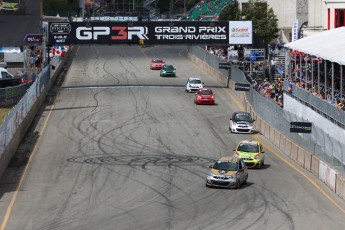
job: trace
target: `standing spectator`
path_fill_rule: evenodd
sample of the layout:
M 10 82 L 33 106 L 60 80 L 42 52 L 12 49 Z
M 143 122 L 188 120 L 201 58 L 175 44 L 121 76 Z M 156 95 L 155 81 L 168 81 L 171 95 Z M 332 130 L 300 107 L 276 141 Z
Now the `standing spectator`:
M 34 46 L 30 46 L 30 56 L 34 57 L 32 56 L 34 56 L 35 48 Z
M 284 72 L 283 67 L 281 64 L 279 64 L 277 69 L 278 69 L 279 74 L 282 78 L 283 75 L 283 70 Z
M 32 71 L 35 67 L 35 58 L 32 56 L 30 56 L 30 63 L 31 69 Z
M 37 72 L 40 72 L 41 70 L 40 71 L 41 63 L 40 55 L 39 54 L 35 62 L 35 65 Z
M 273 77 L 275 74 L 275 70 L 277 62 L 278 61 L 274 58 L 272 58 L 271 61 L 271 76 Z

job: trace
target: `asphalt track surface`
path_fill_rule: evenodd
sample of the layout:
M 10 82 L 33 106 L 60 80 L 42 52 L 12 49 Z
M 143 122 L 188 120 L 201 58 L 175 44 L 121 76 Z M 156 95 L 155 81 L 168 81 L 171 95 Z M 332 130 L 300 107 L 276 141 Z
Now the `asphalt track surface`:
M 205 72 L 186 58 L 180 46 L 149 47 L 143 48 L 136 46 L 84 46 L 79 49 L 67 74 L 64 82 L 46 117 L 46 121 L 24 174 L 21 186 L 15 191 L 9 191 L 1 197 L 0 210 L 3 229 L 17 230 L 80 229 L 86 230 L 141 229 L 277 229 L 345 229 L 344 203 L 325 186 L 308 173 L 280 155 L 260 134 L 251 135 L 231 134 L 228 129 L 229 116 L 241 106 L 229 89 L 223 88 Z M 212 189 L 205 187 L 205 177 L 212 160 L 232 153 L 231 149 L 244 139 L 257 139 L 262 141 L 266 150 L 265 169 L 249 170 L 249 182 L 239 189 Z M 206 86 L 212 86 L 216 94 L 217 106 L 194 105 L 193 94 L 188 94 L 179 86 L 184 84 L 188 76 L 201 76 Z M 161 78 L 158 71 L 149 70 L 150 58 L 162 58 L 177 67 L 177 78 Z M 8 185 L 2 184 L 2 191 Z

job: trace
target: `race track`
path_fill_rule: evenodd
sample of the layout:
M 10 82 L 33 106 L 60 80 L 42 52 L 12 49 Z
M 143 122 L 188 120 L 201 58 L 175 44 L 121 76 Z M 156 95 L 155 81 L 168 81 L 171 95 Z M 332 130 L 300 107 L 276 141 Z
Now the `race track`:
M 275 155 L 280 153 L 258 134 L 253 135 L 231 134 L 228 129 L 228 122 L 232 113 L 238 110 L 236 99 L 229 89 L 224 88 L 203 70 L 184 56 L 184 46 L 139 47 L 135 46 L 83 46 L 78 51 L 52 106 L 35 148 L 23 183 L 11 205 L 9 201 L 0 203 L 2 227 L 10 230 L 49 229 L 74 230 L 177 229 L 215 229 L 220 230 L 237 229 L 345 229 L 344 203 L 310 174 L 306 174 L 314 184 L 296 170 L 300 167 L 293 168 Z M 239 189 L 211 189 L 205 187 L 205 178 L 212 160 L 224 155 L 232 155 L 232 150 L 242 139 L 257 139 L 262 141 L 266 151 L 265 168 L 260 170 L 249 170 L 249 182 Z M 201 76 L 206 86 L 212 86 L 216 94 L 216 106 L 202 106 L 193 104 L 193 94 L 185 93 L 183 86 L 189 76 Z M 177 67 L 177 78 L 161 78 L 158 71 L 149 70 L 150 58 L 161 58 Z M 340 207 L 335 206 L 331 201 L 335 201 Z

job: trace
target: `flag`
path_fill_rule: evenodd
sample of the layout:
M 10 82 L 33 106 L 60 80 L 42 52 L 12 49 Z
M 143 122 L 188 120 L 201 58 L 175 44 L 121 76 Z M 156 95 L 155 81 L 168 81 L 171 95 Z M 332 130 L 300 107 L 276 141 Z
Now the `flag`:
M 66 52 L 63 46 L 53 46 L 52 50 L 52 54 L 56 56 L 59 56 L 64 57 Z
M 298 19 L 296 19 L 293 24 L 292 29 L 292 42 L 298 40 Z

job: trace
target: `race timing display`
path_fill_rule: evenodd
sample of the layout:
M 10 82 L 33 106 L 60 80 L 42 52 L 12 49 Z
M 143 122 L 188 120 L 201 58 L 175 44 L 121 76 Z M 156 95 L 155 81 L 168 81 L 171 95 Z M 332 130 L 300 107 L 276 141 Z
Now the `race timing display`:
M 48 26 L 48 45 L 65 45 L 88 44 L 153 44 L 220 44 L 231 45 L 242 44 L 252 44 L 252 21 L 214 21 L 210 22 L 196 21 L 161 21 L 157 22 L 153 21 L 149 22 L 108 22 L 98 21 L 96 22 L 50 22 Z

